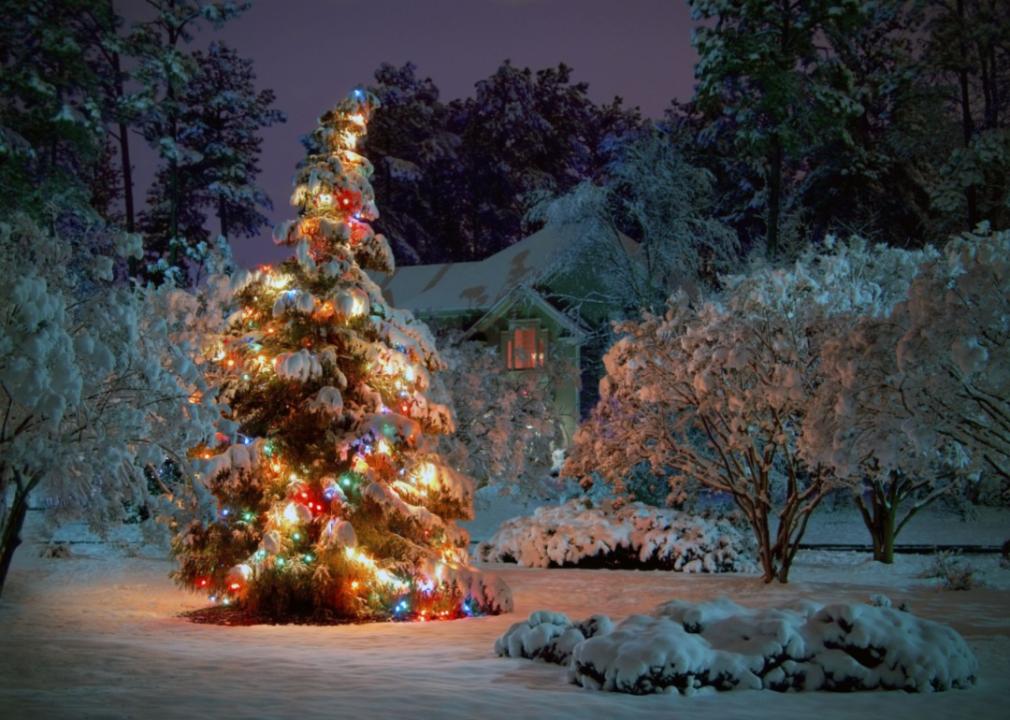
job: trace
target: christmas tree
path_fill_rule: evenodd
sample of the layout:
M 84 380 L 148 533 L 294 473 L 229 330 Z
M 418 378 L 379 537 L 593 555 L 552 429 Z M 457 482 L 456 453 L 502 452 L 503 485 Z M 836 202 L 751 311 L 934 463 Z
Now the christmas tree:
M 193 522 L 175 537 L 174 547 L 180 566 L 174 577 L 184 586 L 207 593 L 213 601 L 266 617 L 438 619 L 511 610 L 511 597 L 505 583 L 468 566 L 468 534 L 453 521 L 472 517 L 472 483 L 443 462 L 435 450 L 434 435 L 454 430 L 450 409 L 426 398 L 431 373 L 443 367 L 428 330 L 408 312 L 390 307 L 364 269 L 393 272 L 393 259 L 387 240 L 368 225 L 378 216 L 370 183 L 372 166 L 356 149 L 378 100 L 372 95 L 357 89 L 323 117 L 305 143 L 309 153 L 297 170 L 292 200 L 300 217 L 277 227 L 275 242 L 296 247 L 295 256 L 274 269 L 268 266 L 234 279 L 236 311 L 230 318 L 228 332 L 213 349 L 213 361 L 223 374 L 222 395 L 239 430 L 230 442 L 197 451 L 209 461 L 204 482 L 218 503 L 214 519 Z

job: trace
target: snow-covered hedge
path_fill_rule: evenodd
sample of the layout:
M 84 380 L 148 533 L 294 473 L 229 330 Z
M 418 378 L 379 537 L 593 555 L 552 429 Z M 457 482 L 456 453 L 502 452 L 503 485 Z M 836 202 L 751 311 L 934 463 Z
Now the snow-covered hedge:
M 677 691 L 685 695 L 704 689 L 724 690 L 743 689 L 846 691 L 880 689 L 926 692 L 969 687 L 975 683 L 978 662 L 962 637 L 950 627 L 890 607 L 842 603 L 823 606 L 808 601 L 792 609 L 749 609 L 725 599 L 696 604 L 676 600 L 659 606 L 651 615 L 632 615 L 616 626 L 604 615 L 576 624 L 562 614 L 540 611 L 532 614 L 527 622 L 516 623 L 494 643 L 498 656 L 536 658 L 567 666 L 569 679 L 587 688 L 639 694 Z
M 609 500 L 596 507 L 588 508 L 577 498 L 561 505 L 539 507 L 532 516 L 522 516 L 504 522 L 492 538 L 478 545 L 476 552 L 479 559 L 486 561 L 512 562 L 531 567 L 640 567 L 688 572 L 720 572 L 751 571 L 756 568 L 749 558 L 750 540 L 726 520 L 710 520 L 672 509 L 658 508 L 636 502 L 618 506 Z

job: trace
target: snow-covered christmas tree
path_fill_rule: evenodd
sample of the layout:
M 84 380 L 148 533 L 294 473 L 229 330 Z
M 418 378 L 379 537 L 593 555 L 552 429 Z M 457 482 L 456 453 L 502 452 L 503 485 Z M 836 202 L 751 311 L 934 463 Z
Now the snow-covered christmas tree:
M 370 183 L 372 165 L 356 151 L 377 101 L 373 95 L 357 89 L 324 116 L 305 143 L 309 153 L 297 170 L 293 200 L 300 218 L 277 227 L 276 242 L 296 247 L 295 256 L 276 268 L 265 267 L 235 279 L 236 311 L 213 354 L 226 379 L 222 391 L 240 431 L 229 445 L 198 450 L 209 462 L 205 483 L 218 502 L 215 519 L 194 522 L 176 537 L 175 550 L 181 565 L 174 577 L 183 585 L 207 593 L 214 602 L 238 606 L 265 617 L 437 619 L 509 611 L 512 602 L 505 583 L 468 566 L 468 535 L 453 521 L 472 517 L 472 482 L 447 465 L 435 450 L 434 435 L 454 431 L 450 409 L 426 399 L 430 373 L 443 367 L 427 329 L 408 312 L 389 307 L 364 269 L 392 272 L 394 262 L 387 240 L 368 225 L 378 216 Z

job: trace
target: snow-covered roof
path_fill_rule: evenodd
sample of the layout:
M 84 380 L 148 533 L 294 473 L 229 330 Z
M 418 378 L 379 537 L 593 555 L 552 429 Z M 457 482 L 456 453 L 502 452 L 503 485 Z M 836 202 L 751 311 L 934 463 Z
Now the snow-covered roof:
M 537 306 L 541 312 L 554 320 L 568 337 L 573 338 L 577 341 L 582 341 L 586 334 L 586 329 L 576 321 L 563 313 L 547 301 L 544 297 L 524 283 L 513 287 L 497 302 L 466 332 L 465 336 L 484 331 L 488 325 L 492 323 L 512 306 L 519 302 L 524 300 Z
M 518 284 L 533 285 L 550 266 L 559 253 L 578 237 L 579 229 L 577 225 L 546 227 L 516 243 L 481 261 L 398 267 L 392 275 L 375 273 L 373 277 L 382 290 L 387 301 L 392 305 L 423 313 L 447 313 L 471 310 L 487 310 L 501 300 Z M 631 249 L 638 248 L 634 241 L 622 235 L 620 240 Z

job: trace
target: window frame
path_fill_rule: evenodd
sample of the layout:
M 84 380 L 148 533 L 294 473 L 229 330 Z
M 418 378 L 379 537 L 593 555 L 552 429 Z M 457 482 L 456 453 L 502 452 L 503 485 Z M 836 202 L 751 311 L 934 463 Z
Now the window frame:
M 533 370 L 543 370 L 546 366 L 550 359 L 549 350 L 549 331 L 543 327 L 539 319 L 535 318 L 510 319 L 506 329 L 501 332 L 500 341 L 500 350 L 505 369 L 509 371 L 518 372 Z M 534 331 L 534 339 L 535 345 L 533 362 L 528 366 L 516 367 L 514 360 L 515 341 L 518 331 L 530 331 Z

